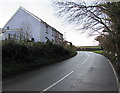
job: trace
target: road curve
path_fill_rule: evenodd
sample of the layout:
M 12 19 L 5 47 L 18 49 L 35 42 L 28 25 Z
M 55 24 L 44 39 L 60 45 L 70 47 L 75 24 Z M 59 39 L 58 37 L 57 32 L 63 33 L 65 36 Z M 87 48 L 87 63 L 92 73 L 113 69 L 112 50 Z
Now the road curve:
M 36 71 L 31 72 L 21 76 L 14 79 L 3 82 L 2 86 L 2 90 L 5 91 L 42 91 L 40 92 L 49 91 L 116 91 L 116 93 L 117 93 L 118 89 L 115 76 L 112 68 L 107 58 L 99 54 L 94 53 L 90 52 L 78 52 L 78 53 L 76 56 L 58 63 L 54 64 Z

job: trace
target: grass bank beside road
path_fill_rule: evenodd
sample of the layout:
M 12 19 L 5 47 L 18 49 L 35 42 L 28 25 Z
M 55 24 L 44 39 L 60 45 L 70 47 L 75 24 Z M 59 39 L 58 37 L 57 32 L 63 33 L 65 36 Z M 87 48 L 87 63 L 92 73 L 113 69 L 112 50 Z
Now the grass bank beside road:
M 102 54 L 103 52 L 103 50 L 99 50 L 97 51 L 91 51 L 95 53 Z
M 68 45 L 62 45 L 54 44 L 51 42 L 44 43 L 38 42 L 19 42 L 13 41 L 9 40 L 11 41 L 4 41 L 2 45 L 2 69 L 3 79 L 5 79 L 7 77 L 13 76 L 18 74 L 21 73 L 38 68 L 46 65 L 51 64 L 67 59 L 76 55 L 77 53 L 75 48 Z

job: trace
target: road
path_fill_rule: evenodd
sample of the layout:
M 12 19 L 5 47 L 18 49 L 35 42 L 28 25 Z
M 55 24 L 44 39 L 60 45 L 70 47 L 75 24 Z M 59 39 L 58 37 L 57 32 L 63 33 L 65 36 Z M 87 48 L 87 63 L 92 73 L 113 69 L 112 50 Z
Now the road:
M 94 53 L 90 52 L 78 52 L 78 54 L 74 57 L 63 61 L 49 66 L 36 71 L 31 72 L 8 81 L 3 82 L 3 91 L 38 91 L 42 92 L 46 91 L 118 91 L 118 89 L 115 74 L 114 76 L 114 72 L 107 58 L 99 54 Z M 116 93 L 118 92 L 114 92 Z

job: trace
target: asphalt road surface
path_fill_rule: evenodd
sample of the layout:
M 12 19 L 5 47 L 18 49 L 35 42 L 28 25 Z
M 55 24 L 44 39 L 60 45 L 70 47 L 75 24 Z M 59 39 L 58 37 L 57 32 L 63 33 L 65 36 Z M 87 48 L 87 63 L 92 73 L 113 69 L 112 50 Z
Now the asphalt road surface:
M 41 92 L 50 91 L 118 91 L 118 89 L 115 75 L 113 70 L 107 58 L 101 55 L 95 53 L 89 52 L 78 52 L 78 54 L 76 56 L 66 60 L 49 66 L 36 71 L 31 72 L 8 81 L 3 82 L 3 88 L 2 86 L 3 91 L 37 91 Z

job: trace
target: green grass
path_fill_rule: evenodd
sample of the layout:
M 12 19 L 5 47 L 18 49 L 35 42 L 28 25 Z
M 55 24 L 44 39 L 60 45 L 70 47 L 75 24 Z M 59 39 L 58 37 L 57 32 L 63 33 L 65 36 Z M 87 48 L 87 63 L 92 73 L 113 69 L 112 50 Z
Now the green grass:
M 104 52 L 101 50 L 97 51 L 91 51 L 95 53 L 102 54 Z
M 99 46 L 80 46 L 77 48 L 102 48 Z
M 81 51 L 98 51 L 103 49 L 99 46 L 80 46 L 76 48 L 78 49 L 76 50 Z

